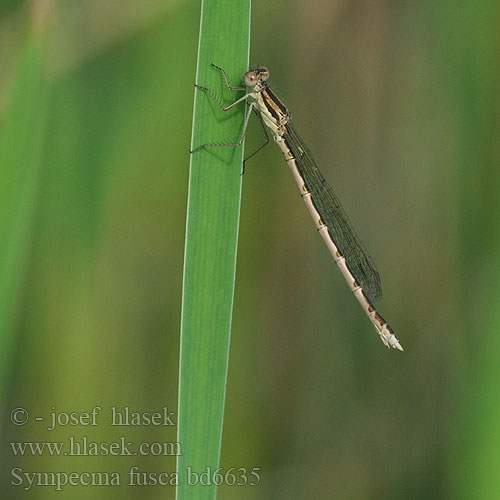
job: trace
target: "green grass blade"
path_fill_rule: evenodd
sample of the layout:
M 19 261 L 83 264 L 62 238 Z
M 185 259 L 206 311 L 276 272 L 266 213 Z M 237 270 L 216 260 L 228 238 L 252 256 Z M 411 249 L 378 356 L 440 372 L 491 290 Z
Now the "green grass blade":
M 455 3 L 448 1 L 440 5 L 443 30 L 441 33 L 447 55 L 445 73 L 450 79 L 447 89 L 457 112 L 454 121 L 457 132 L 455 173 L 458 205 L 457 224 L 460 233 L 457 255 L 461 259 L 457 284 L 460 300 L 458 306 L 464 337 L 460 341 L 459 359 L 462 365 L 456 364 L 453 380 L 455 400 L 450 412 L 447 460 L 450 489 L 449 497 L 458 500 L 476 498 L 487 500 L 500 498 L 500 478 L 498 474 L 500 459 L 500 398 L 500 346 L 498 339 L 500 320 L 498 305 L 500 298 L 500 240 L 498 229 L 500 222 L 500 196 L 498 170 L 499 158 L 498 125 L 500 121 L 500 107 L 496 105 L 500 80 L 498 42 L 498 2 L 488 0 L 472 5 L 468 5 L 457 14 Z
M 16 317 L 19 294 L 28 265 L 27 256 L 33 216 L 37 197 L 38 177 L 46 119 L 47 89 L 43 66 L 44 56 L 44 39 L 42 26 L 37 26 L 28 37 L 19 61 L 0 129 L 0 367 L 0 388 L 5 389 L 5 379 L 14 346 L 12 336 L 12 331 Z
M 178 437 L 183 453 L 178 459 L 179 484 L 176 495 L 179 500 L 187 499 L 216 498 L 216 485 L 192 485 L 187 482 L 195 479 L 194 473 L 199 474 L 208 470 L 214 473 L 219 466 L 232 308 L 234 291 L 236 256 L 241 191 L 243 148 L 221 148 L 204 149 L 191 156 L 183 292 L 178 419 Z M 197 82 L 211 89 L 225 102 L 231 102 L 243 94 L 226 90 L 219 72 L 210 65 L 214 63 L 225 69 L 233 85 L 238 85 L 248 67 L 250 8 L 250 0 L 203 0 L 202 7 L 197 74 Z M 207 143 L 232 143 L 238 140 L 242 130 L 244 117 L 244 105 L 224 114 L 202 91 L 195 91 L 195 97 L 192 148 Z

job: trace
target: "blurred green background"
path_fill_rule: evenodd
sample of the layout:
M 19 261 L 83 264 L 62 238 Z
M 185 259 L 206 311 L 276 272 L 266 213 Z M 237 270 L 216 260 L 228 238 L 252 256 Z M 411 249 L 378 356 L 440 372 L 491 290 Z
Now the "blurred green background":
M 247 165 L 244 183 L 230 361 L 221 462 L 222 467 L 260 467 L 262 480 L 258 487 L 220 487 L 219 499 L 500 499 L 500 292 L 500 144 L 498 2 L 319 0 L 313 1 L 253 1 L 251 62 L 269 66 L 273 86 L 292 110 L 296 124 L 343 203 L 382 276 L 385 296 L 378 309 L 397 331 L 405 353 L 387 351 L 353 298 L 316 232 L 278 149 L 271 145 Z M 14 456 L 10 442 L 66 441 L 71 435 L 91 441 L 176 442 L 176 428 L 148 426 L 117 428 L 106 425 L 111 406 L 139 411 L 176 410 L 182 273 L 190 140 L 200 9 L 200 2 L 176 0 L 45 0 L 26 2 L 4 0 L 0 5 L 0 291 L 2 427 L 2 498 L 116 498 L 145 499 L 174 498 L 173 486 L 125 486 L 132 465 L 142 471 L 175 472 L 175 457 L 53 456 Z M 61 494 L 51 486 L 20 484 L 11 473 L 14 468 L 26 472 L 119 471 L 122 487 L 66 486 Z M 66 426 L 49 432 L 49 412 L 88 412 L 101 405 L 103 422 L 96 427 Z M 11 410 L 26 407 L 31 419 L 24 427 L 11 424 Z M 247 140 L 248 150 L 260 144 L 261 132 L 254 122 Z

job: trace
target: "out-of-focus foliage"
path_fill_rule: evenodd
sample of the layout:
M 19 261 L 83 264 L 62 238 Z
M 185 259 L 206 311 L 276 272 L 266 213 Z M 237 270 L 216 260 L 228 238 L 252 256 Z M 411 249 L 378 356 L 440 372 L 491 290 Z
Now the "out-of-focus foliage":
M 496 2 L 413 2 L 377 0 L 293 2 L 253 0 L 251 63 L 269 66 L 273 86 L 292 111 L 295 123 L 344 205 L 381 274 L 385 294 L 379 309 L 397 331 L 406 352 L 386 351 L 346 287 L 316 232 L 278 150 L 272 144 L 246 165 L 221 466 L 261 468 L 261 485 L 254 487 L 221 486 L 219 499 L 283 498 L 386 499 L 499 498 L 498 476 L 500 427 L 498 353 L 499 216 L 498 6 Z M 52 486 L 19 485 L 12 471 L 119 471 L 122 487 L 64 486 L 63 498 L 175 498 L 172 486 L 128 486 L 132 466 L 143 472 L 175 471 L 174 456 L 30 456 L 14 456 L 10 442 L 65 442 L 71 437 L 109 443 L 123 438 L 134 443 L 176 441 L 176 426 L 109 426 L 111 408 L 155 412 L 166 406 L 176 412 L 182 271 L 191 127 L 200 6 L 194 1 L 126 0 L 42 0 L 2 3 L 0 10 L 0 143 L 8 137 L 14 103 L 24 103 L 24 123 L 32 123 L 32 132 L 10 138 L 0 171 L 1 186 L 16 173 L 12 152 L 25 150 L 38 157 L 36 185 L 21 185 L 15 212 L 0 214 L 0 219 L 13 226 L 16 212 L 31 215 L 1 237 L 20 237 L 9 310 L 16 313 L 2 333 L 8 364 L 3 371 L 2 486 L 6 498 L 61 498 Z M 40 42 L 42 88 L 20 82 L 34 31 L 48 34 Z M 50 432 L 50 412 L 88 412 L 102 406 L 97 426 L 61 426 Z M 10 411 L 16 407 L 27 408 L 31 419 L 24 427 L 11 424 Z M 248 151 L 262 142 L 255 122 L 248 138 Z M 37 119 L 31 117 L 34 86 L 42 95 Z

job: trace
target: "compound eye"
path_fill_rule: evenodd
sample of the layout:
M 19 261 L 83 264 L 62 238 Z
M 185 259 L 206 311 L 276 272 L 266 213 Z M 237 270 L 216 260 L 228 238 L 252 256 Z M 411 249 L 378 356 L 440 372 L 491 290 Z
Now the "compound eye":
M 251 87 L 255 86 L 258 80 L 258 77 L 255 71 L 250 71 L 245 74 L 244 82 L 246 86 Z
M 262 67 L 259 68 L 259 73 L 262 81 L 266 81 L 269 77 L 269 71 L 267 67 L 262 66 Z

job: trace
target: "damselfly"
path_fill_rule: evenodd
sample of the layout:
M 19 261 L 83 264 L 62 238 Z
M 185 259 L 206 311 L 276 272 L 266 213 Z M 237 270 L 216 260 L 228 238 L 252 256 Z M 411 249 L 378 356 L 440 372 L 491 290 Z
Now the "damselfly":
M 390 326 L 376 310 L 373 305 L 381 296 L 381 283 L 379 275 L 371 259 L 358 238 L 338 198 L 319 170 L 308 148 L 298 134 L 291 120 L 291 112 L 268 85 L 269 72 L 266 67 L 260 66 L 245 73 L 244 81 L 245 87 L 231 87 L 224 69 L 214 65 L 223 75 L 228 89 L 234 91 L 246 91 L 245 95 L 226 107 L 222 106 L 209 89 L 196 85 L 200 89 L 206 92 L 223 111 L 227 111 L 238 104 L 248 100 L 249 106 L 245 119 L 242 134 L 239 142 L 232 144 L 205 144 L 196 148 L 192 152 L 206 147 L 223 146 L 237 146 L 243 144 L 250 115 L 253 111 L 271 132 L 274 140 L 281 150 L 298 186 L 302 197 L 314 221 L 317 228 L 349 286 L 386 346 L 403 350 L 396 335 Z M 266 141 L 252 156 L 269 142 L 269 137 L 263 125 Z

